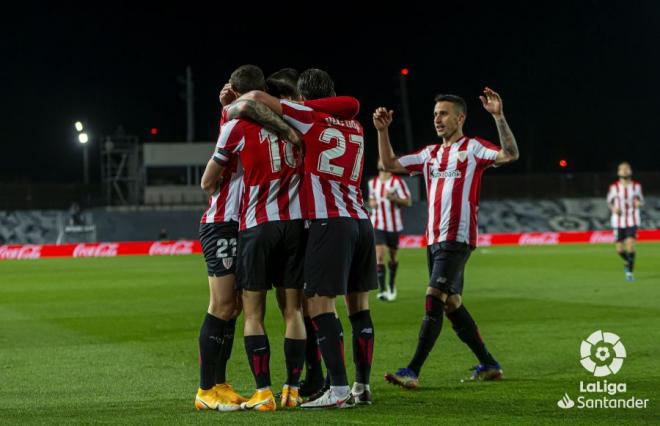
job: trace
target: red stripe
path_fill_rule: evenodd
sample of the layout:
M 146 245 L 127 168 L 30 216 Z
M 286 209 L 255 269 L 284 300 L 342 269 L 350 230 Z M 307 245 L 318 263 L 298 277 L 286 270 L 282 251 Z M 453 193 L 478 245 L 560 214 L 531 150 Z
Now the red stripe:
M 261 373 L 261 369 L 260 356 L 255 354 L 252 357 L 252 363 L 255 375 L 259 375 Z
M 460 217 L 463 206 L 463 189 L 465 182 L 467 165 L 469 161 L 467 157 L 461 162 L 457 156 L 457 170 L 461 172 L 461 178 L 454 181 L 451 197 L 452 201 L 449 220 L 449 225 L 446 240 L 451 241 L 456 241 L 460 221 Z M 464 138 L 457 151 L 456 155 L 461 152 L 466 152 L 469 144 Z
M 440 226 L 442 207 L 443 207 L 442 200 L 442 193 L 445 181 L 445 179 L 440 179 L 436 187 L 435 201 L 434 204 L 434 222 L 433 227 L 434 233 L 437 232 L 437 234 L 434 240 L 429 243 L 434 243 L 438 241 L 440 234 Z M 442 153 L 440 165 L 439 170 L 444 171 L 447 167 L 448 159 L 451 146 L 444 148 Z
M 341 193 L 345 208 L 348 212 L 350 216 L 351 217 L 357 219 L 360 217 L 357 215 L 357 211 L 353 205 L 350 199 L 349 194 L 349 190 L 347 186 L 345 185 L 340 185 L 340 193 Z
M 269 188 L 270 187 L 269 183 L 264 183 L 259 185 L 258 186 L 258 190 L 256 207 L 255 212 L 255 217 L 257 224 L 264 223 L 267 219 L 267 215 L 266 208 L 268 196 Z
M 378 189 L 377 189 L 379 196 L 380 201 L 378 205 L 379 213 L 377 217 L 379 217 L 377 228 L 379 229 L 383 229 L 386 227 L 385 210 L 385 203 L 384 199 L 385 187 L 384 183 L 378 177 Z
M 278 192 L 276 202 L 278 206 L 279 215 L 281 220 L 290 220 L 289 203 L 289 191 L 292 180 L 290 176 L 288 179 L 280 179 L 279 184 Z
M 303 212 L 303 218 L 308 219 L 312 219 L 316 218 L 315 209 L 316 208 L 315 203 L 314 196 L 313 198 L 312 182 L 311 178 L 309 174 L 304 174 L 303 180 L 300 192 L 299 199 L 301 204 L 301 208 Z

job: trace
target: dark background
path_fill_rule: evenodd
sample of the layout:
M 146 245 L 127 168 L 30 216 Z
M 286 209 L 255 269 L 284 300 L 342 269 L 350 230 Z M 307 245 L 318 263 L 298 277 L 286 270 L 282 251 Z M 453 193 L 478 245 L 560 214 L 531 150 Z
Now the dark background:
M 416 148 L 436 141 L 432 124 L 433 95 L 440 92 L 464 95 L 469 105 L 466 133 L 497 141 L 495 126 L 477 98 L 485 84 L 502 93 L 506 115 L 520 145 L 521 161 L 494 173 L 610 171 L 620 159 L 630 159 L 636 171 L 658 169 L 656 130 L 660 119 L 655 83 L 660 73 L 660 2 L 538 2 L 481 2 L 465 1 L 439 4 L 383 3 L 368 7 L 347 3 L 216 3 L 180 2 L 177 7 L 125 2 L 90 2 L 82 4 L 29 4 L 15 10 L 7 6 L 2 13 L 2 77 L 0 179 L 4 182 L 79 182 L 81 178 L 81 155 L 72 124 L 79 119 L 87 125 L 92 138 L 113 132 L 119 125 L 148 142 L 185 140 L 185 107 L 177 77 L 184 74 L 186 65 L 192 66 L 195 84 L 196 140 L 215 141 L 219 91 L 233 69 L 246 62 L 260 65 L 266 74 L 286 66 L 324 68 L 334 77 L 338 93 L 357 96 L 362 104 L 361 119 L 373 148 L 367 150 L 368 174 L 373 173 L 377 152 L 369 114 L 381 104 L 399 110 L 399 72 L 402 67 L 410 68 L 408 79 Z M 393 129 L 395 148 L 404 149 L 401 113 Z M 98 179 L 98 153 L 92 150 L 92 180 Z M 560 171 L 557 161 L 568 159 L 568 168 Z M 152 126 L 160 130 L 157 136 L 148 135 Z

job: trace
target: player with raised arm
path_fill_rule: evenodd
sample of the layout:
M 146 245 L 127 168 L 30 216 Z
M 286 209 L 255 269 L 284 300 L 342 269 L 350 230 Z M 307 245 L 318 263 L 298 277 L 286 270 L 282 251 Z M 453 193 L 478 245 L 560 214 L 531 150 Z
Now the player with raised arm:
M 340 118 L 297 103 L 277 100 L 264 93 L 256 92 L 243 97 L 246 101 L 244 112 L 257 121 L 274 128 L 273 117 L 281 116 L 303 135 L 305 172 L 302 194 L 306 208 L 306 217 L 311 220 L 307 250 L 305 256 L 305 294 L 308 299 L 308 308 L 316 331 L 321 352 L 330 376 L 331 387 L 318 398 L 302 404 L 303 408 L 350 408 L 356 403 L 371 404 L 369 381 L 373 353 L 374 331 L 368 304 L 368 291 L 377 288 L 373 227 L 363 203 L 360 187 L 363 165 L 363 128 L 357 120 Z M 348 384 L 344 360 L 341 325 L 335 313 L 335 297 L 345 295 L 353 333 L 354 361 L 356 365 L 356 378 L 352 391 Z M 297 87 L 305 101 L 335 97 L 334 83 L 326 71 L 311 69 L 302 72 Z M 341 104 L 351 100 L 357 105 L 357 100 L 344 97 L 336 101 Z
M 296 407 L 300 401 L 297 394 L 298 383 L 304 360 L 305 334 L 302 318 L 302 290 L 303 284 L 302 265 L 305 243 L 305 236 L 299 192 L 302 178 L 302 162 L 300 150 L 288 140 L 297 141 L 298 136 L 292 128 L 286 128 L 285 139 L 258 124 L 246 119 L 230 119 L 222 127 L 214 158 L 219 168 L 226 167 L 238 158 L 243 169 L 243 192 L 239 215 L 237 286 L 241 290 L 245 317 L 244 338 L 247 357 L 255 379 L 257 390 L 249 400 L 241 404 L 241 408 L 272 412 L 277 407 L 271 388 L 269 363 L 270 347 L 264 324 L 266 294 L 272 284 L 285 290 L 278 292 L 278 302 L 283 314 L 286 328 L 284 343 L 287 378 L 282 393 L 281 406 Z M 265 82 L 262 74 L 253 82 L 265 89 Z M 236 102 L 227 108 L 228 119 L 232 114 L 232 109 L 240 107 Z
M 607 202 L 611 212 L 611 224 L 614 230 L 616 242 L 616 250 L 619 255 L 626 263 L 624 267 L 624 273 L 627 281 L 634 281 L 633 272 L 636 252 L 635 243 L 637 236 L 637 229 L 641 223 L 640 209 L 644 201 L 641 184 L 632 179 L 632 169 L 630 164 L 625 161 L 619 164 L 617 170 L 618 180 L 610 185 L 607 197 Z
M 377 274 L 380 291 L 378 295 L 379 300 L 395 301 L 397 295 L 395 280 L 398 264 L 397 256 L 400 234 L 403 230 L 402 207 L 408 207 L 412 205 L 409 189 L 402 178 L 385 170 L 381 161 L 379 159 L 378 164 L 379 175 L 368 181 L 370 207 L 372 208 L 371 220 L 375 230 L 375 236 L 377 263 Z M 388 265 L 389 273 L 389 282 L 386 287 L 386 277 L 385 258 L 386 252 L 390 252 Z
M 441 143 L 428 146 L 412 154 L 397 158 L 392 149 L 389 138 L 388 128 L 392 121 L 393 112 L 381 107 L 374 112 L 373 121 L 378 133 L 379 154 L 385 169 L 397 173 L 424 174 L 428 196 L 428 214 L 426 235 L 428 242 L 427 254 L 430 277 L 425 299 L 425 315 L 420 329 L 416 351 L 408 366 L 386 374 L 385 380 L 408 389 L 417 387 L 421 369 L 440 334 L 445 312 L 457 335 L 472 351 L 479 361 L 471 377 L 472 380 L 495 380 L 503 377 L 500 365 L 486 348 L 474 320 L 462 302 L 465 265 L 477 241 L 477 217 L 480 183 L 483 172 L 487 167 L 505 165 L 518 159 L 519 154 L 516 141 L 503 114 L 503 104 L 499 95 L 490 88 L 485 88 L 481 101 L 485 110 L 493 116 L 498 130 L 501 148 L 482 139 L 467 137 L 463 134 L 463 127 L 466 117 L 466 105 L 463 99 L 454 95 L 439 95 L 435 98 L 434 123 L 437 135 L 442 139 Z

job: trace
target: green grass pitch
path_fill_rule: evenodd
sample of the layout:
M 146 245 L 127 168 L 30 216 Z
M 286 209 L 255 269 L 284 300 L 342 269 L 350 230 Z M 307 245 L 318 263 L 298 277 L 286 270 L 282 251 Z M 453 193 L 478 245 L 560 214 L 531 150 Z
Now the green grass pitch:
M 399 299 L 392 304 L 371 300 L 377 341 L 371 382 L 375 405 L 348 410 L 318 411 L 283 410 L 272 413 L 237 413 L 196 412 L 192 404 L 198 381 L 197 334 L 208 300 L 205 266 L 201 256 L 163 257 L 130 257 L 106 259 L 61 259 L 0 262 L 0 424 L 318 424 L 543 424 L 548 423 L 603 424 L 659 424 L 660 368 L 660 244 L 639 244 L 636 283 L 624 282 L 622 264 L 611 245 L 572 245 L 552 247 L 497 247 L 477 249 L 468 263 L 464 299 L 492 352 L 504 366 L 505 380 L 494 383 L 460 383 L 476 361 L 445 320 L 443 331 L 422 372 L 420 389 L 410 392 L 384 383 L 383 372 L 405 366 L 413 352 L 423 309 L 423 298 L 427 279 L 425 250 L 402 250 L 400 254 Z M 629 353 L 620 372 L 607 381 L 627 383 L 628 392 L 622 396 L 651 399 L 647 409 L 560 410 L 555 404 L 566 391 L 575 400 L 580 380 L 594 381 L 579 363 L 580 341 L 598 328 L 620 335 Z M 271 371 L 275 389 L 283 382 L 282 322 L 271 294 L 266 318 L 272 349 Z M 237 389 L 248 396 L 254 387 L 239 331 L 227 374 Z M 338 304 L 347 336 L 346 349 L 349 378 L 353 374 L 349 324 L 343 301 Z

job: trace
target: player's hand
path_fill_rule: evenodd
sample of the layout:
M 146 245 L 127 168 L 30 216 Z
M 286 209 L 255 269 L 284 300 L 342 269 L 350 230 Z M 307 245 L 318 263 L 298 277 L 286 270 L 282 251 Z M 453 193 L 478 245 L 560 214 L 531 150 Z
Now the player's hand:
M 633 203 L 634 208 L 638 209 L 640 208 L 642 204 L 640 200 L 639 199 L 635 199 L 634 198 Z
M 613 206 L 612 211 L 615 215 L 620 215 L 621 213 L 621 211 L 619 207 L 614 207 Z
M 480 96 L 479 97 L 481 101 L 484 108 L 487 111 L 495 117 L 503 115 L 503 103 L 501 98 L 499 94 L 488 87 L 486 87 L 483 92 L 484 95 Z
M 386 197 L 387 197 L 388 200 L 393 201 L 397 199 L 398 198 L 395 192 L 389 192 Z
M 302 134 L 297 131 L 296 130 L 291 128 L 288 133 L 280 135 L 283 138 L 287 141 L 288 141 L 296 145 L 301 145 L 303 141 Z
M 226 83 L 223 87 L 221 91 L 220 90 L 219 98 L 221 105 L 224 107 L 230 104 L 235 100 L 237 99 L 237 95 L 236 94 L 231 87 L 231 83 Z
M 388 110 L 383 107 L 378 107 L 373 114 L 373 121 L 375 128 L 379 131 L 387 129 L 393 120 L 393 110 Z

